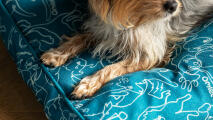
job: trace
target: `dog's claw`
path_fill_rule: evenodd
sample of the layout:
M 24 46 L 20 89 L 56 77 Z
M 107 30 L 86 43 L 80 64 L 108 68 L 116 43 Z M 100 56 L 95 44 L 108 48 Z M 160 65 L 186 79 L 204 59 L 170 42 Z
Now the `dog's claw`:
M 83 96 L 79 97 L 75 94 L 71 94 L 70 97 L 71 100 L 80 100 L 88 98 L 86 95 L 81 95 Z
M 75 94 L 71 94 L 70 97 L 71 100 L 78 100 Z

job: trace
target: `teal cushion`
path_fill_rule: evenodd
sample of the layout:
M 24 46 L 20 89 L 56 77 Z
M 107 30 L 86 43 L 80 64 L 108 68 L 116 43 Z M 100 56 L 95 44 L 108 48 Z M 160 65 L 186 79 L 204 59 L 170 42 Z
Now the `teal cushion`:
M 80 31 L 80 27 L 82 23 L 87 17 L 87 0 L 41 0 L 21 1 L 15 0 L 11 1 L 3 0 L 0 3 L 0 32 L 4 42 L 12 57 L 16 63 L 18 69 L 24 80 L 33 91 L 39 102 L 44 106 L 44 110 L 48 119 L 55 120 L 89 119 L 94 120 L 102 119 L 117 120 L 129 120 L 140 119 L 149 120 L 153 119 L 158 120 L 170 119 L 181 120 L 194 120 L 213 119 L 213 38 L 213 27 L 212 20 L 194 31 L 185 41 L 178 43 L 177 48 L 174 52 L 171 62 L 164 68 L 157 68 L 147 71 L 141 71 L 125 75 L 117 78 L 107 84 L 91 98 L 83 100 L 69 100 L 69 96 L 75 85 L 83 78 L 94 73 L 113 61 L 107 60 L 103 61 L 98 58 L 92 58 L 90 52 L 84 52 L 61 67 L 51 68 L 44 66 L 39 59 L 40 55 L 45 51 L 51 48 L 57 47 L 61 40 L 60 38 L 63 34 L 72 35 Z

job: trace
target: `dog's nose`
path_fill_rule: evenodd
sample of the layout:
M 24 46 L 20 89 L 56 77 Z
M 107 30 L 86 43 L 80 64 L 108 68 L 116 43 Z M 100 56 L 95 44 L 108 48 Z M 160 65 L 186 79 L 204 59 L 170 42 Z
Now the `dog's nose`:
M 168 1 L 164 4 L 164 8 L 167 12 L 171 13 L 175 12 L 178 6 L 178 3 L 174 0 L 170 0 Z

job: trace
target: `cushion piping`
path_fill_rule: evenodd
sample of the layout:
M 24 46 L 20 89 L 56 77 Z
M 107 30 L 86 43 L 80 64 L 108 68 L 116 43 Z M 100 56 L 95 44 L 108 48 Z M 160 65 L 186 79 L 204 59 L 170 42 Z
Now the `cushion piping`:
M 44 65 L 45 64 L 43 64 L 39 62 L 40 60 L 39 58 L 34 51 L 34 50 L 30 44 L 25 40 L 27 39 L 24 39 L 24 43 L 25 41 L 29 47 L 30 51 L 31 52 L 33 57 L 35 57 L 35 58 L 37 62 L 44 71 L 45 73 L 53 83 L 55 85 L 58 92 L 58 93 L 62 95 L 66 102 L 70 109 L 71 108 L 82 120 L 86 120 L 85 119 L 82 114 L 78 111 L 70 101 L 66 95 L 64 91 L 56 81 L 52 74 L 50 73 Z M 1 0 L 0 2 L 0 6 L 6 14 L 9 19 L 11 19 L 11 20 L 15 26 L 16 30 L 23 36 L 24 36 L 20 30 L 16 25 L 13 18 L 12 17 L 9 13 L 7 9 L 3 4 Z M 16 58 L 15 61 L 17 61 Z

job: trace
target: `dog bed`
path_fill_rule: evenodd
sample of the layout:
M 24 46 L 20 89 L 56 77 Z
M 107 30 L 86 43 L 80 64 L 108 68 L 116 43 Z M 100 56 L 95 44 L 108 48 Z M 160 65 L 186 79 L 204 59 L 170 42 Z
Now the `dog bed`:
M 82 23 L 87 17 L 87 0 L 0 0 L 0 32 L 4 43 L 17 65 L 18 70 L 26 83 L 33 91 L 38 100 L 43 106 L 45 112 L 48 119 L 53 120 L 75 120 L 80 119 L 103 120 L 159 120 L 200 120 L 213 119 L 213 19 L 192 32 L 191 36 L 183 42 L 178 43 L 177 48 L 174 52 L 171 62 L 164 68 L 157 68 L 147 71 L 141 71 L 125 75 L 117 78 L 107 84 L 91 98 L 83 100 L 70 100 L 69 96 L 75 85 L 84 77 L 92 74 L 106 65 L 114 62 L 110 60 L 100 60 L 97 58 L 92 58 L 90 52 L 84 52 L 61 67 L 51 68 L 43 65 L 39 58 L 42 53 L 47 50 L 58 46 L 61 41 L 60 37 L 64 34 L 68 35 L 72 35 L 80 31 L 80 27 Z

